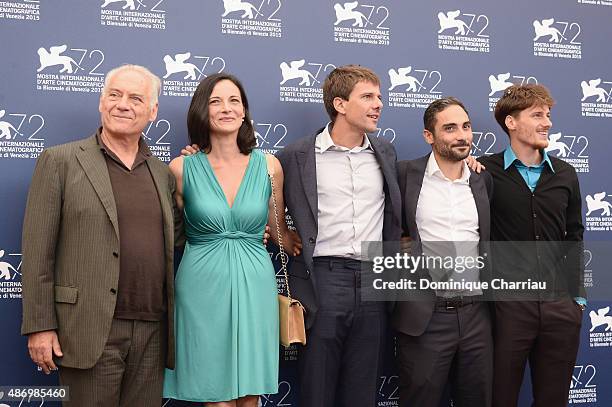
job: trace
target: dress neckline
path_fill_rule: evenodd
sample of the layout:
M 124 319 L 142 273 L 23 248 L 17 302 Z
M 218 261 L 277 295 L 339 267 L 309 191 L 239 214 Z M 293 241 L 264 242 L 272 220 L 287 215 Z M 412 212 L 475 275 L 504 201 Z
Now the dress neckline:
M 241 195 L 243 187 L 245 180 L 249 174 L 252 166 L 253 156 L 253 150 L 249 155 L 249 159 L 246 167 L 235 196 L 231 206 L 223 189 L 210 162 L 206 153 L 202 152 L 201 153 L 204 157 L 206 164 L 210 170 L 215 184 L 223 198 L 223 200 L 229 210 L 232 210 L 236 205 Z

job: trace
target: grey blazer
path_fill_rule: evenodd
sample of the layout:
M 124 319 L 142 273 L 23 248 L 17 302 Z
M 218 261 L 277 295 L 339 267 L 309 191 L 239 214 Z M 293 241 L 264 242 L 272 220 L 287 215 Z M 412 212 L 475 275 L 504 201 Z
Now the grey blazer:
M 94 135 L 82 140 L 49 148 L 44 151 L 37 161 L 29 192 L 23 228 L 22 243 L 23 316 L 21 334 L 27 334 L 47 330 L 56 330 L 64 356 L 58 361 L 62 366 L 84 369 L 92 367 L 101 355 L 108 337 L 114 313 L 119 275 L 119 234 L 116 207 L 106 162 Z M 174 367 L 174 277 L 173 266 L 175 217 L 181 219 L 174 203 L 175 181 L 167 166 L 153 156 L 146 160 L 157 189 L 163 216 L 166 271 L 168 338 L 167 367 Z
M 413 160 L 401 161 L 397 162 L 398 178 L 402 199 L 402 227 L 404 235 L 410 236 L 412 240 L 411 249 L 413 253 L 419 253 L 421 240 L 416 222 L 416 210 L 430 153 L 420 158 Z M 408 335 L 417 336 L 423 334 L 433 314 L 436 297 L 434 290 L 428 290 L 419 301 L 397 301 L 391 316 L 391 324 L 398 331 Z M 486 171 L 479 174 L 472 171 L 469 180 L 471 190 L 474 197 L 478 215 L 479 231 L 481 244 L 479 249 L 482 254 L 487 251 L 487 243 L 490 239 L 490 200 L 492 196 L 493 183 L 491 175 Z
M 320 129 L 316 134 L 301 138 L 283 149 L 277 155 L 284 171 L 284 196 L 287 207 L 303 243 L 303 250 L 301 255 L 295 258 L 289 270 L 289 281 L 293 295 L 302 302 L 306 309 L 306 327 L 310 328 L 314 322 L 318 306 L 316 283 L 316 276 L 313 272 L 313 254 L 316 243 L 318 231 L 318 203 L 315 146 L 316 135 L 324 129 Z M 374 137 L 368 136 L 383 174 L 384 180 L 385 203 L 383 227 L 383 241 L 398 241 L 401 235 L 401 214 L 400 210 L 401 200 L 399 187 L 397 181 L 395 164 L 397 159 L 394 147 L 387 141 Z

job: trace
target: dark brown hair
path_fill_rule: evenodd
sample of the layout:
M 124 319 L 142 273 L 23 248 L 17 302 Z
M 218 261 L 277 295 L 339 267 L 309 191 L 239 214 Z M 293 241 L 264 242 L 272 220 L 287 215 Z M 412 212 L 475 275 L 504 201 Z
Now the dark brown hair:
M 237 144 L 241 153 L 247 155 L 256 147 L 256 141 L 253 127 L 249 112 L 249 107 L 246 93 L 242 84 L 235 76 L 225 73 L 217 73 L 208 76 L 200 82 L 192 98 L 187 117 L 187 124 L 189 139 L 191 144 L 197 144 L 203 152 L 209 152 L 211 148 L 210 135 L 209 100 L 215 86 L 221 81 L 228 80 L 238 87 L 241 97 L 245 116 L 242 124 L 238 132 L 237 140 Z
M 451 106 L 455 105 L 461 107 L 469 117 L 469 114 L 463 103 L 458 99 L 454 97 L 450 96 L 438 99 L 429 104 L 425 111 L 423 116 L 424 128 L 433 134 L 434 132 L 436 121 L 436 115 L 440 112 Z
M 368 68 L 357 65 L 346 65 L 334 69 L 326 78 L 323 85 L 323 99 L 326 110 L 332 122 L 336 119 L 338 113 L 335 108 L 333 101 L 337 96 L 347 101 L 350 94 L 357 83 L 363 81 L 375 84 L 380 86 L 380 80 L 374 71 Z
M 527 84 L 525 85 L 513 85 L 507 88 L 502 96 L 496 104 L 494 115 L 497 122 L 508 135 L 509 133 L 505 122 L 506 116 L 511 116 L 516 117 L 520 112 L 533 106 L 547 105 L 550 109 L 555 103 L 547 88 L 539 84 Z

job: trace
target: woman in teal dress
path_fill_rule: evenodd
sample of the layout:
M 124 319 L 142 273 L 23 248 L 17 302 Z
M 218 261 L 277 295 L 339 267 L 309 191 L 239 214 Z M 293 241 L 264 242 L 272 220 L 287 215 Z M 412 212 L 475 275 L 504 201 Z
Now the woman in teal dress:
M 199 85 L 192 99 L 188 114 L 188 130 L 191 143 L 200 146 L 200 153 L 172 160 L 170 168 L 177 180 L 177 203 L 184 208 L 185 232 L 188 241 L 177 273 L 175 286 L 176 368 L 165 372 L 164 397 L 190 401 L 204 402 L 206 406 L 257 407 L 258 395 L 278 392 L 279 337 L 278 304 L 275 271 L 263 242 L 265 223 L 271 224 L 271 238 L 277 242 L 271 186 L 268 173 L 273 174 L 277 207 L 284 208 L 282 193 L 283 173 L 278 159 L 254 149 L 256 143 L 244 88 L 235 77 L 225 74 L 207 76 Z M 279 219 L 287 253 L 298 254 L 301 247 L 298 235 L 288 230 L 281 212 Z

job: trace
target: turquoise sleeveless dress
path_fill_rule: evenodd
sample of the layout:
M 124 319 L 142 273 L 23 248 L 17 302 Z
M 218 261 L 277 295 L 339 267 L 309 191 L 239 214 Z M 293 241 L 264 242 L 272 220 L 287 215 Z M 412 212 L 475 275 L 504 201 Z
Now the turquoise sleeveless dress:
M 206 154 L 201 152 L 184 158 L 183 171 L 183 186 L 185 231 L 188 242 L 175 279 L 175 306 L 176 362 L 175 370 L 165 370 L 163 397 L 189 401 L 226 401 L 249 395 L 276 393 L 278 388 L 279 338 L 278 305 L 275 272 L 269 255 L 263 243 L 263 235 L 268 215 L 268 204 L 271 194 L 266 158 L 260 150 L 253 150 L 233 205 L 229 207 L 223 191 L 215 176 Z

